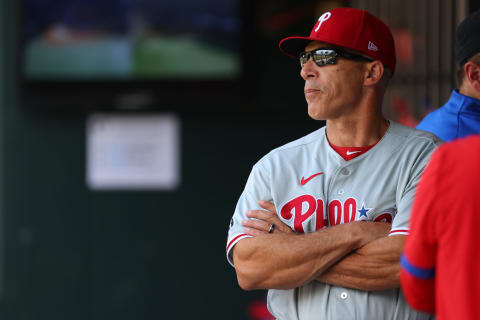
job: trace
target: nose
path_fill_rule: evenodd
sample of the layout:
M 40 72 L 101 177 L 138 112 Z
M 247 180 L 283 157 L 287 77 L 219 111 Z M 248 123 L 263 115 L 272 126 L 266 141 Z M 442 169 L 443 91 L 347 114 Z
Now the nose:
M 306 80 L 309 78 L 315 77 L 317 74 L 316 65 L 311 58 L 310 56 L 309 58 L 306 63 L 305 63 L 301 69 L 300 74 L 303 79 Z

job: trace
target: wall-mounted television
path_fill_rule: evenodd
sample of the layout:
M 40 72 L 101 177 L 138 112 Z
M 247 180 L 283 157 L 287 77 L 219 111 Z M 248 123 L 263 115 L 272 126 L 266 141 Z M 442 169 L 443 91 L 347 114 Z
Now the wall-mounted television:
M 246 52 L 244 44 L 246 20 L 245 7 L 239 0 L 31 0 L 21 0 L 19 15 L 21 39 L 20 44 L 20 76 L 23 101 L 34 108 L 53 108 L 84 110 L 166 108 L 173 103 L 177 105 L 188 104 L 199 99 L 213 98 L 213 103 L 231 95 L 245 92 L 246 80 Z

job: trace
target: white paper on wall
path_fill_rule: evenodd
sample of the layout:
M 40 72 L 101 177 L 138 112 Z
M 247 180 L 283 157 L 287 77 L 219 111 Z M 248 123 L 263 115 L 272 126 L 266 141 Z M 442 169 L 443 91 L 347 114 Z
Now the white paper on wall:
M 109 114 L 99 113 L 90 115 L 87 121 L 87 159 L 86 178 L 88 187 L 92 190 L 175 190 L 180 184 L 180 120 L 173 114 Z

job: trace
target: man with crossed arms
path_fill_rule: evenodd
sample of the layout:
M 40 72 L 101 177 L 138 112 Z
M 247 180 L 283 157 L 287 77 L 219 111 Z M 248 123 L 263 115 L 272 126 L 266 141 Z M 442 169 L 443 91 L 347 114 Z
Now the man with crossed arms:
M 382 21 L 365 11 L 351 8 L 338 8 L 323 14 L 316 23 L 309 37 L 290 37 L 280 41 L 280 49 L 286 54 L 300 59 L 302 77 L 305 81 L 305 95 L 310 117 L 317 120 L 326 120 L 326 126 L 304 137 L 272 151 L 255 164 L 234 212 L 227 239 L 227 258 L 236 270 L 239 285 L 245 290 L 268 289 L 268 309 L 278 319 L 308 320 L 325 319 L 430 319 L 429 315 L 410 309 L 399 288 L 399 260 L 408 226 L 410 211 L 418 180 L 431 154 L 440 141 L 431 134 L 406 127 L 384 118 L 381 111 L 383 97 L 390 78 L 395 71 L 395 50 L 393 38 L 389 29 Z

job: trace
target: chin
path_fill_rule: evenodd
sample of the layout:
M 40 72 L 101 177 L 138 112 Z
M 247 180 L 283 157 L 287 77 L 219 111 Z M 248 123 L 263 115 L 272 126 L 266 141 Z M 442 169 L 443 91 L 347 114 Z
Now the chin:
M 325 120 L 325 116 L 317 109 L 319 108 L 310 107 L 309 105 L 308 110 L 308 114 L 310 117 L 311 118 L 315 120 Z
M 316 117 L 310 116 L 313 120 L 318 121 L 325 121 L 327 120 L 322 117 Z
M 325 117 L 324 117 L 321 115 L 317 114 L 313 114 L 309 112 L 308 115 L 309 113 L 310 118 L 312 118 L 314 120 L 326 120 Z

